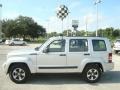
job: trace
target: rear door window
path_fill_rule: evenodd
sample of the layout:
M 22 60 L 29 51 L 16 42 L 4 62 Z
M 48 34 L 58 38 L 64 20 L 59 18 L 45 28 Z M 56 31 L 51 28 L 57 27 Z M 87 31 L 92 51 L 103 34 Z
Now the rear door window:
M 93 51 L 106 51 L 107 50 L 106 45 L 104 40 L 92 40 L 93 47 Z
M 71 39 L 69 43 L 69 52 L 83 52 L 88 51 L 88 41 L 85 39 Z

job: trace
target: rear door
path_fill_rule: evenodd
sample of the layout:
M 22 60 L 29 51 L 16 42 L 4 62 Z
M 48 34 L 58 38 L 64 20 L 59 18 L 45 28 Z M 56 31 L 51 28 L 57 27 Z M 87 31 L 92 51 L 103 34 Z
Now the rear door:
M 108 53 L 111 53 L 111 49 L 109 50 L 106 48 L 110 48 L 110 44 L 106 44 L 109 43 L 103 39 L 92 39 L 92 57 L 96 60 L 100 59 L 104 61 L 105 63 L 105 61 L 108 62 Z
M 79 72 L 80 70 L 79 69 L 81 61 L 85 59 L 90 57 L 90 53 L 88 45 L 89 45 L 89 41 L 86 39 L 70 39 L 69 41 L 69 45 L 67 57 L 67 65 L 74 68 L 69 69 L 68 72 Z

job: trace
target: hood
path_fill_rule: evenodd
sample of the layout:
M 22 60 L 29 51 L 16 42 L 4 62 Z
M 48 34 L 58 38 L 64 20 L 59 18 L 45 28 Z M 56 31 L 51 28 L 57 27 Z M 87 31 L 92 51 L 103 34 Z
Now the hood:
M 35 54 L 38 54 L 36 53 L 38 52 L 33 49 L 21 49 L 19 50 L 15 50 L 8 53 L 8 57 L 11 56 L 26 55 Z

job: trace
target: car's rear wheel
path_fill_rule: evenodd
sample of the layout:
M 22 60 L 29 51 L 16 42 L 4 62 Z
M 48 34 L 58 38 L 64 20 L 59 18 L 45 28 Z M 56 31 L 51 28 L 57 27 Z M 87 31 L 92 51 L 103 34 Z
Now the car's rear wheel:
M 11 46 L 14 46 L 16 44 L 12 43 L 11 42 Z
M 9 75 L 11 80 L 16 83 L 22 83 L 26 82 L 30 74 L 30 73 L 29 69 L 25 66 L 20 64 L 16 65 L 14 65 L 10 68 Z
M 94 83 L 98 81 L 100 79 L 101 75 L 101 70 L 99 66 L 97 65 L 88 65 L 85 69 L 83 73 L 84 80 L 90 83 Z

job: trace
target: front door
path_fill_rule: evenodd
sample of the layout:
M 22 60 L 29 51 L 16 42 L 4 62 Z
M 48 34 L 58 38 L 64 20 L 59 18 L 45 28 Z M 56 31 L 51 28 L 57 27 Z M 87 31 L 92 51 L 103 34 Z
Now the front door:
M 65 42 L 66 44 L 65 40 L 61 39 L 63 40 L 55 40 L 48 44 L 45 48 L 46 52 L 43 52 L 37 56 L 37 72 L 43 73 L 41 72 L 45 73 L 48 72 L 46 73 L 52 72 L 50 73 L 59 72 L 66 72 L 65 68 L 66 70 L 66 55 L 65 44 L 66 46 Z

